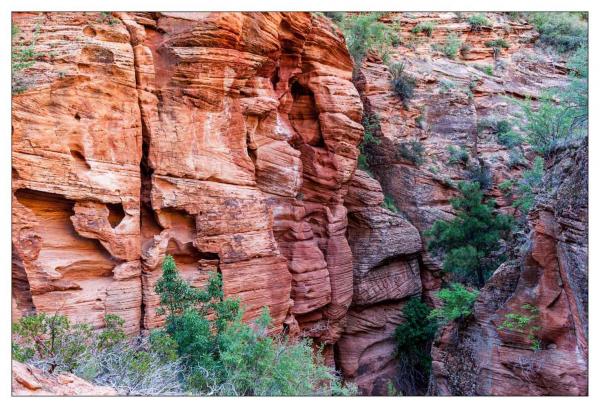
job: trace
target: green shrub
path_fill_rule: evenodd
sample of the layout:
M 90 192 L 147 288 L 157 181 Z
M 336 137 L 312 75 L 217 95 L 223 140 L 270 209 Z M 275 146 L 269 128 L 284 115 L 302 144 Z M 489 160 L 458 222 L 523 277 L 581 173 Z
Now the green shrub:
M 369 171 L 370 165 L 373 155 L 373 147 L 381 143 L 381 142 L 375 135 L 380 126 L 379 116 L 376 114 L 364 114 L 362 122 L 364 130 L 363 139 L 359 147 L 358 167 L 362 170 Z
M 470 166 L 467 170 L 467 178 L 472 182 L 477 182 L 481 188 L 481 189 L 486 190 L 491 189 L 493 181 L 491 173 L 489 166 L 482 162 L 475 164 Z
M 429 318 L 437 320 L 444 324 L 450 321 L 459 320 L 464 320 L 472 314 L 473 305 L 479 293 L 477 290 L 469 289 L 458 283 L 451 283 L 450 288 L 442 289 L 435 295 L 442 303 L 442 307 L 432 310 L 429 315 Z
M 100 15 L 97 21 L 100 23 L 112 25 L 116 24 L 120 21 L 119 20 L 113 17 L 111 12 L 110 12 L 102 11 L 104 12 L 100 12 Z
M 399 358 L 401 375 L 400 378 L 400 388 L 403 393 L 409 395 L 413 395 L 417 394 L 419 389 L 426 388 L 428 382 L 431 365 L 431 361 L 430 350 L 432 342 L 437 330 L 437 322 L 432 319 L 427 319 L 432 309 L 417 298 L 411 298 L 402 309 L 403 322 L 395 328 L 395 337 L 397 344 L 397 353 Z
M 424 22 L 419 22 L 411 31 L 412 33 L 417 34 L 421 33 L 421 32 L 425 33 L 428 37 L 431 37 L 434 29 L 436 25 L 435 22 L 431 21 L 422 21 Z
M 509 48 L 510 46 L 508 42 L 504 39 L 502 38 L 499 38 L 485 42 L 485 46 L 487 47 L 498 48 Z
M 506 120 L 498 120 L 492 128 L 497 137 L 498 143 L 510 149 L 521 145 L 523 141 L 521 135 L 514 131 L 510 122 Z
M 535 323 L 539 321 L 539 308 L 527 303 L 521 306 L 523 313 L 506 313 L 502 322 L 498 327 L 499 330 L 507 330 L 523 334 L 525 334 L 530 343 L 532 350 L 536 351 L 541 349 L 541 342 L 536 333 L 542 328 Z
M 453 81 L 444 79 L 442 79 L 439 81 L 440 85 L 440 93 L 445 94 L 450 92 L 450 90 L 455 88 L 457 86 L 456 85 Z
M 485 27 L 490 27 L 491 25 L 490 21 L 482 14 L 476 14 L 474 15 L 473 15 L 468 18 L 468 22 L 472 31 L 480 31 Z
M 476 64 L 478 65 L 474 65 L 475 68 L 483 72 L 487 75 L 492 76 L 494 75 L 494 69 L 492 65 L 482 65 Z
M 395 63 L 389 67 L 392 77 L 392 88 L 394 92 L 403 102 L 405 106 L 408 106 L 409 101 L 414 95 L 414 89 L 416 85 L 416 79 L 405 72 L 405 67 L 403 63 Z
M 523 128 L 527 134 L 527 140 L 537 153 L 547 156 L 558 146 L 568 141 L 576 139 L 587 138 L 588 134 L 588 64 L 587 49 L 581 48 L 568 60 L 568 66 L 571 70 L 569 84 L 566 89 L 550 89 L 542 93 L 538 100 L 537 110 L 530 100 L 519 104 L 523 110 L 526 120 Z
M 455 58 L 458 52 L 461 47 L 462 42 L 456 34 L 451 33 L 446 39 L 442 46 L 442 50 L 446 57 L 453 59 Z
M 12 93 L 15 94 L 25 91 L 27 87 L 27 80 L 23 75 L 23 71 L 33 66 L 36 60 L 41 54 L 35 51 L 36 42 L 40 31 L 40 25 L 37 24 L 31 42 L 27 44 L 16 39 L 20 32 L 20 28 L 16 25 L 11 25 L 11 44 L 12 48 L 11 55 L 11 83 Z
M 513 222 L 512 217 L 497 213 L 494 209 L 496 203 L 492 200 L 484 201 L 484 195 L 480 188 L 479 183 L 459 182 L 458 187 L 460 196 L 451 200 L 451 204 L 456 213 L 456 217 L 449 221 L 437 220 L 431 228 L 424 234 L 431 239 L 427 247 L 435 254 L 444 254 L 443 270 L 467 281 L 476 282 L 481 288 L 489 276 L 504 259 L 497 252 L 500 248 L 500 240 L 511 231 Z
M 394 203 L 393 199 L 390 197 L 386 195 L 385 197 L 384 195 L 384 200 L 381 205 L 384 208 L 395 213 L 398 213 L 398 210 Z
M 517 182 L 515 186 L 516 190 L 515 194 L 516 198 L 512 205 L 519 210 L 524 214 L 527 214 L 534 205 L 536 196 L 539 188 L 541 187 L 544 174 L 544 159 L 538 155 L 534 160 L 531 170 L 524 171 L 521 178 Z
M 323 14 L 337 24 L 339 24 L 343 22 L 345 15 L 345 13 L 343 12 L 324 12 Z
M 414 164 L 418 167 L 425 162 L 424 153 L 425 155 L 425 149 L 422 143 L 417 140 L 412 140 L 414 141 L 400 143 L 398 153 L 399 158 L 406 160 Z
M 348 49 L 355 63 L 355 69 L 361 66 L 366 56 L 368 51 L 374 51 L 378 53 L 385 62 L 388 59 L 389 49 L 393 42 L 398 41 L 397 34 L 387 25 L 378 21 L 381 13 L 361 13 L 357 15 L 346 16 L 341 23 L 341 28 L 345 36 Z
M 509 151 L 509 155 L 508 166 L 511 168 L 516 168 L 527 164 L 527 162 L 525 158 L 521 149 L 515 148 L 511 148 Z
M 447 146 L 447 150 L 449 154 L 448 163 L 452 165 L 457 164 L 464 164 L 468 163 L 470 157 L 468 151 L 463 147 L 458 148 L 458 149 L 454 146 Z
M 533 23 L 540 34 L 539 41 L 543 44 L 553 47 L 560 52 L 571 52 L 577 50 L 579 47 L 587 45 L 588 38 L 587 29 L 587 19 L 578 12 L 537 12 L 528 14 L 528 19 Z
M 73 372 L 80 362 L 89 356 L 89 348 L 93 345 L 92 329 L 90 325 L 81 323 L 72 324 L 66 316 L 55 314 L 51 316 L 42 313 L 24 317 L 12 326 L 13 338 L 13 348 L 14 356 L 17 360 L 31 362 L 35 365 L 51 373 L 55 371 L 64 371 Z

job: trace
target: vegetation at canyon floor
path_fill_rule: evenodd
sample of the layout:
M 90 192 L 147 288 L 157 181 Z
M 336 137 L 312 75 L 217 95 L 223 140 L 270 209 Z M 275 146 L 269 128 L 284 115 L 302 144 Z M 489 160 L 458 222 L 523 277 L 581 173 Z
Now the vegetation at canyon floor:
M 128 339 L 123 330 L 123 319 L 113 315 L 106 315 L 105 329 L 95 332 L 90 325 L 82 323 L 72 324 L 67 317 L 57 314 L 50 316 L 42 313 L 21 318 L 13 327 L 13 358 L 22 362 L 27 362 L 50 373 L 63 371 L 72 372 L 95 384 L 111 386 L 124 395 L 250 395 L 277 396 L 288 395 L 352 395 L 357 392 L 353 384 L 343 385 L 337 375 L 323 362 L 320 351 L 315 352 L 309 339 L 290 339 L 283 335 L 269 335 L 270 317 L 266 308 L 256 321 L 249 323 L 242 322 L 243 311 L 238 300 L 224 297 L 220 275 L 212 275 L 204 289 L 195 288 L 180 277 L 172 256 L 166 256 L 163 265 L 163 274 L 155 287 L 161 301 L 161 311 L 166 317 L 165 327 L 151 332 L 148 337 Z

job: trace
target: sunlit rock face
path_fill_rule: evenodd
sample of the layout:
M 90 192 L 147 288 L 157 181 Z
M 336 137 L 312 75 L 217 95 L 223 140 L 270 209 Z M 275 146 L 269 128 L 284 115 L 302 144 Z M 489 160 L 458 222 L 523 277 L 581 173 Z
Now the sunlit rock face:
M 184 278 L 200 287 L 214 271 L 222 275 L 226 295 L 241 298 L 247 320 L 255 318 L 266 305 L 274 320 L 274 330 L 309 335 L 332 345 L 341 335 L 342 323 L 352 297 L 352 255 L 346 238 L 347 212 L 342 202 L 355 169 L 362 132 L 362 104 L 351 80 L 352 63 L 341 34 L 327 19 L 306 13 L 112 13 L 15 13 L 12 20 L 20 27 L 23 41 L 36 37 L 36 50 L 43 55 L 27 72 L 26 89 L 13 97 L 13 293 L 14 317 L 33 312 L 59 312 L 102 328 L 104 314 L 113 313 L 124 317 L 129 334 L 160 326 L 164 319 L 155 312 L 159 301 L 154 289 L 165 254 L 172 253 Z

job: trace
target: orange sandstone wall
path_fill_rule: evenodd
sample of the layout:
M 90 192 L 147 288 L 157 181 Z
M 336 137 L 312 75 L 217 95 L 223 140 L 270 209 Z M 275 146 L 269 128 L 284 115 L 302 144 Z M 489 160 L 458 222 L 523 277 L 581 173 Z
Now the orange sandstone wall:
M 258 315 L 262 307 L 269 306 L 277 331 L 302 332 L 332 344 L 341 334 L 341 322 L 352 299 L 352 256 L 346 237 L 347 216 L 343 201 L 355 169 L 361 133 L 362 104 L 351 80 L 352 64 L 341 33 L 325 19 L 306 13 L 114 13 L 110 18 L 97 13 L 15 13 L 12 21 L 21 28 L 22 41 L 30 40 L 39 26 L 35 49 L 43 55 L 24 74 L 25 91 L 13 96 L 13 316 L 31 312 L 60 312 L 100 328 L 106 312 L 123 316 L 130 334 L 162 324 L 155 311 L 158 301 L 154 288 L 165 253 L 173 254 L 185 278 L 197 286 L 206 281 L 209 271 L 219 271 L 223 277 L 225 294 L 242 298 L 248 320 Z

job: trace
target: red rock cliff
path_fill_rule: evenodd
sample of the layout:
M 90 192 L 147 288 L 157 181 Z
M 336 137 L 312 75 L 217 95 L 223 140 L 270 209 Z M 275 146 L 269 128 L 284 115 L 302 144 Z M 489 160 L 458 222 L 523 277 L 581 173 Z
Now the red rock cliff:
M 12 21 L 20 27 L 23 42 L 35 37 L 39 60 L 24 73 L 25 91 L 13 97 L 13 316 L 31 312 L 59 312 L 101 328 L 104 313 L 122 315 L 130 334 L 162 324 L 155 310 L 158 300 L 153 290 L 164 254 L 173 254 L 184 277 L 197 286 L 203 283 L 211 270 L 222 273 L 226 295 L 241 297 L 248 320 L 258 315 L 262 307 L 269 306 L 277 331 L 301 332 L 332 344 L 341 335 L 341 322 L 352 299 L 352 255 L 346 238 L 347 212 L 343 202 L 355 167 L 362 130 L 362 104 L 351 80 L 352 64 L 341 33 L 324 18 L 305 13 L 114 13 L 110 16 L 99 13 L 15 13 Z
M 556 154 L 544 179 L 544 192 L 538 196 L 536 205 L 529 215 L 530 234 L 523 256 L 500 267 L 485 285 L 475 305 L 473 318 L 464 325 L 451 324 L 443 328 L 432 350 L 433 365 L 429 391 L 436 395 L 588 395 L 588 314 L 588 271 L 587 267 L 588 253 L 588 198 L 587 187 L 588 151 L 585 143 L 571 146 Z M 513 330 L 502 327 L 508 313 L 525 315 L 524 304 L 536 307 L 538 317 L 530 324 L 537 330 Z M 533 333 L 540 346 L 535 348 L 528 333 Z

